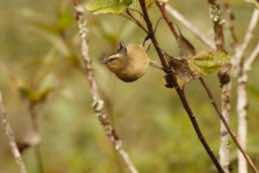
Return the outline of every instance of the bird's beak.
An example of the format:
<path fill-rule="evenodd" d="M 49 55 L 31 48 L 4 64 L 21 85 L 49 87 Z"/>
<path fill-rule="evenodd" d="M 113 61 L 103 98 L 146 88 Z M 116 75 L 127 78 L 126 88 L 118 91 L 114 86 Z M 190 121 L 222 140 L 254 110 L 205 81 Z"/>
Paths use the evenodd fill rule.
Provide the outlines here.
<path fill-rule="evenodd" d="M 119 53 L 112 55 L 108 57 L 105 57 L 104 60 L 103 58 L 101 62 L 103 63 L 101 64 L 107 64 L 111 59 L 115 59 L 121 57 L 121 54 Z"/>

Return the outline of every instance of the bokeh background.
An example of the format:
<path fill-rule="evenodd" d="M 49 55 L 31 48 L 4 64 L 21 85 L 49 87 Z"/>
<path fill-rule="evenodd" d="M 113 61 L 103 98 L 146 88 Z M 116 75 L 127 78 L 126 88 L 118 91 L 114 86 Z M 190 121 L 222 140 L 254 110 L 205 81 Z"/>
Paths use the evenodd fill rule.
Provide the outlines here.
<path fill-rule="evenodd" d="M 36 112 L 39 117 L 39 124 L 42 141 L 40 147 L 45 173 L 98 173 L 102 172 L 115 173 L 122 173 L 127 171 L 105 136 L 91 108 L 91 99 L 85 77 L 80 67 L 78 37 L 70 0 L 53 0 L 49 1 L 41 0 L 16 0 L 8 1 L 0 0 L 0 86 L 11 123 L 18 141 L 24 142 L 32 140 L 37 136 L 33 130 L 29 112 L 28 101 L 22 97 L 18 89 L 21 84 L 37 88 L 43 83 L 55 87 L 45 100 L 36 106 Z M 109 15 L 97 15 L 87 14 L 90 53 L 95 69 L 95 73 L 102 93 L 106 101 L 110 117 L 132 159 L 141 173 L 159 172 L 164 173 L 210 173 L 217 172 L 199 142 L 175 92 L 164 87 L 163 75 L 160 71 L 150 68 L 144 77 L 133 83 L 124 83 L 120 81 L 103 66 L 98 60 L 114 51 L 119 41 L 141 43 L 146 35 L 132 23 L 121 16 Z M 219 143 L 219 121 L 209 102 L 203 90 L 197 81 L 192 81 L 187 87 L 187 96 L 204 133 L 215 153 L 218 153 Z M 248 134 L 248 151 L 259 168 L 259 133 L 258 129 L 259 117 L 259 83 L 258 79 L 259 67 L 257 62 L 250 74 L 248 91 L 249 95 Z M 213 33 L 212 24 L 209 16 L 209 7 L 206 0 L 197 0 L 187 1 L 175 0 L 169 2 L 213 40 Z M 241 0 L 229 1 L 236 18 L 234 24 L 239 41 L 243 38 L 254 6 Z M 6 137 L 3 132 L 2 126 L 0 126 L 0 173 L 14 173 L 18 170 L 9 149 Z M 178 56 L 179 52 L 174 39 L 164 22 L 161 23 L 156 34 L 163 48 L 173 55 Z M 33 146 L 24 151 L 22 155 L 30 173 L 38 173 Z M 220 96 L 220 87 L 215 73 L 205 77 L 218 102 Z M 209 49 L 200 42 L 187 30 L 180 23 L 176 22 L 186 36 L 195 46 L 198 51 Z M 235 97 L 236 93 L 235 82 L 234 83 L 232 101 L 231 127 L 236 130 L 236 122 Z M 249 54 L 259 39 L 259 27 L 258 25 L 255 34 L 245 55 Z M 231 155 L 233 172 L 236 172 L 236 146 L 231 142 Z M 151 7 L 150 12 L 154 23 L 160 15 L 155 7 Z M 232 41 L 229 30 L 225 26 L 226 40 L 228 49 L 232 52 L 229 45 Z M 153 49 L 149 53 L 153 60 L 158 60 Z"/>

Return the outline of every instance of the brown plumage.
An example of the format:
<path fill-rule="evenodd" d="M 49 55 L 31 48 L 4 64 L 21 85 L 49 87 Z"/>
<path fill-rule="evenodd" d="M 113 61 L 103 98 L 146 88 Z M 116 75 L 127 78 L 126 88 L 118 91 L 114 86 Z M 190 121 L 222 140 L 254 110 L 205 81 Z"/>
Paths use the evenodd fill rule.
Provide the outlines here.
<path fill-rule="evenodd" d="M 131 43 L 126 46 L 126 47 L 121 44 L 119 50 L 118 48 L 117 53 L 108 57 L 103 59 L 103 63 L 107 66 L 109 70 L 113 72 L 117 77 L 123 81 L 127 82 L 131 82 L 136 80 L 143 76 L 148 66 L 149 66 L 150 60 L 143 46 L 141 45 Z"/>

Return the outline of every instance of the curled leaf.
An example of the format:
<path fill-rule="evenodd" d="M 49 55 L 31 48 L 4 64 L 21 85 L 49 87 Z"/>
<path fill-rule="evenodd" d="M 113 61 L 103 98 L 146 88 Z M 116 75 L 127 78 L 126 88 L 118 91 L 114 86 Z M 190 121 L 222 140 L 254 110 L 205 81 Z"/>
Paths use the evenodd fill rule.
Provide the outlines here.
<path fill-rule="evenodd" d="M 170 64 L 176 76 L 177 80 L 177 82 L 181 88 L 187 83 L 191 81 L 192 80 L 197 79 L 195 78 L 199 77 L 199 74 L 194 71 L 191 70 L 189 66 L 188 61 L 185 59 L 171 59 Z"/>
<path fill-rule="evenodd" d="M 186 84 L 192 80 L 196 79 L 202 76 L 207 75 L 211 73 L 219 71 L 220 68 L 228 64 L 230 60 L 230 56 L 224 52 L 218 51 L 214 52 L 202 52 L 192 57 L 191 57 L 184 59 L 179 59 L 175 58 L 170 60 L 170 65 L 172 68 L 176 76 L 177 80 L 178 83 L 181 88 L 185 86 L 185 84 Z"/>

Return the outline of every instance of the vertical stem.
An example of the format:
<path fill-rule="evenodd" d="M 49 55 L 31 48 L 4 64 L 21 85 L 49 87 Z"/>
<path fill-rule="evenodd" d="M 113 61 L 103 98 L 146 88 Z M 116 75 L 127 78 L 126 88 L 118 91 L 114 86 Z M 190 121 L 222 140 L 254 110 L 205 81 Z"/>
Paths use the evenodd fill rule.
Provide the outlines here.
<path fill-rule="evenodd" d="M 237 76 L 237 104 L 238 126 L 238 138 L 240 143 L 242 147 L 246 150 L 247 136 L 247 111 L 248 107 L 247 90 L 247 84 L 248 78 L 246 64 L 250 61 L 250 57 L 246 60 L 245 61 L 243 56 L 246 49 L 249 43 L 252 38 L 254 30 L 258 21 L 259 15 L 259 10 L 255 9 L 252 14 L 246 34 L 245 34 L 243 42 L 238 46 L 237 47 L 235 54 L 233 58 L 234 71 Z M 238 151 L 238 172 L 241 173 L 247 173 L 248 171 L 247 166 L 247 162 L 240 151 Z"/>
<path fill-rule="evenodd" d="M 256 47 L 252 52 L 248 59 L 247 59 L 243 62 L 239 68 L 240 70 L 237 81 L 238 81 L 237 88 L 237 104 L 238 124 L 238 134 L 240 143 L 244 149 L 245 150 L 246 150 L 247 138 L 247 119 L 248 103 L 247 88 L 248 76 L 248 72 L 250 71 L 252 64 L 259 53 L 259 44 L 258 42 Z M 245 159 L 240 151 L 238 151 L 238 169 L 239 173 L 247 173 L 248 171 L 247 167 L 247 163 Z"/>
<path fill-rule="evenodd" d="M 22 173 L 27 173 L 27 171 L 25 165 L 23 161 L 20 153 L 16 143 L 14 134 L 13 129 L 12 129 L 7 117 L 7 113 L 4 106 L 1 91 L 0 93 L 0 116 L 1 120 L 6 136 L 7 136 L 10 148 L 15 160 L 17 165 L 19 168 L 19 172 Z"/>
<path fill-rule="evenodd" d="M 221 110 L 223 117 L 226 121 L 226 122 L 229 127 L 230 122 L 231 100 L 231 90 L 230 71 L 230 67 L 228 66 L 224 66 L 220 71 L 218 76 L 221 84 Z M 210 15 L 212 19 L 214 26 L 214 33 L 215 33 L 214 37 L 215 43 L 217 50 L 221 51 L 225 51 L 224 31 L 222 19 L 223 14 L 219 3 L 215 0 L 208 0 L 208 1 L 210 5 Z M 219 155 L 220 163 L 226 173 L 230 173 L 230 160 L 229 135 L 224 123 L 220 120 L 220 137 L 221 141 L 219 151 Z"/>
<path fill-rule="evenodd" d="M 219 152 L 220 159 L 220 163 L 225 171 L 227 173 L 231 172 L 230 171 L 230 147 L 229 134 L 223 122 L 221 120 L 220 122 L 220 130 L 221 140 Z M 231 91 L 231 82 L 228 82 L 228 83 L 223 86 L 222 85 L 221 94 L 221 106 L 222 114 L 228 126 L 230 125 L 230 115 L 231 107 L 230 103 Z"/>
<path fill-rule="evenodd" d="M 40 137 L 40 132 L 38 120 L 38 116 L 36 111 L 36 107 L 37 105 L 33 103 L 29 103 L 29 110 L 31 118 L 32 123 L 32 127 L 35 133 L 39 135 Z M 43 161 L 41 153 L 40 146 L 42 144 L 38 143 L 37 144 L 33 149 L 34 149 L 34 153 L 35 159 L 37 163 L 37 166 L 39 173 L 44 173 L 44 168 Z"/>
<path fill-rule="evenodd" d="M 247 74 L 242 70 L 241 74 L 238 76 L 237 93 L 237 104 L 238 124 L 238 138 L 240 143 L 244 149 L 245 151 L 246 149 L 247 129 L 247 111 L 248 107 L 247 92 L 247 87 L 246 89 L 247 81 Z M 238 172 L 241 173 L 247 173 L 248 171 L 247 167 L 247 163 L 245 159 L 240 151 L 238 151 Z"/>
<path fill-rule="evenodd" d="M 96 114 L 98 118 L 100 124 L 103 128 L 108 139 L 109 140 L 129 171 L 131 173 L 138 173 L 138 171 L 133 163 L 130 159 L 128 154 L 125 150 L 122 144 L 122 142 L 118 136 L 116 131 L 112 124 L 106 111 L 104 100 L 102 98 L 99 92 L 99 90 L 96 79 L 95 78 L 94 72 L 91 61 L 88 51 L 88 44 L 87 40 L 88 38 L 86 25 L 86 21 L 84 17 L 85 13 L 84 9 L 80 4 L 80 0 L 72 0 L 74 7 L 75 13 L 75 17 L 78 27 L 80 39 L 81 49 L 81 54 L 83 65 L 84 70 L 86 75 L 86 77 L 90 86 L 90 91 L 92 98 L 93 102 L 92 107 Z"/>

